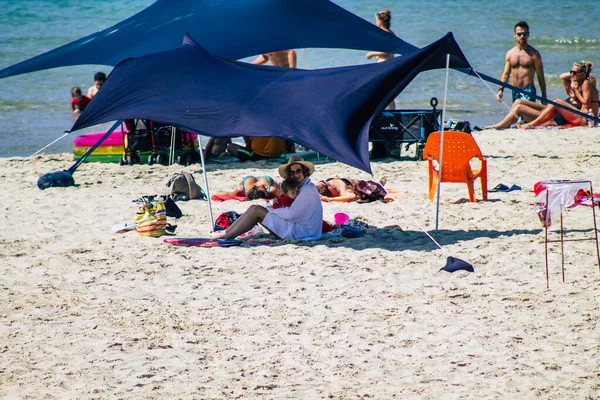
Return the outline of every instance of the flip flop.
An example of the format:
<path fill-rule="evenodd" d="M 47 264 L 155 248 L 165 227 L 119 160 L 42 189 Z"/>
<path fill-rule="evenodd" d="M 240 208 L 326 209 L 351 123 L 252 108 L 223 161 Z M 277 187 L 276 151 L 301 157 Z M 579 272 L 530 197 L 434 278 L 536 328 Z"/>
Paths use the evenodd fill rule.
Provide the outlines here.
<path fill-rule="evenodd" d="M 522 190 L 522 188 L 520 186 L 516 185 L 513 184 L 509 189 L 508 191 L 510 192 L 511 191 Z"/>
<path fill-rule="evenodd" d="M 502 184 L 499 184 L 495 187 L 492 189 L 488 190 L 488 192 L 509 192 L 510 190 L 510 189 L 507 185 L 500 183 Z"/>
<path fill-rule="evenodd" d="M 472 130 L 475 131 L 481 131 L 484 129 L 481 127 L 477 126 L 473 126 Z"/>

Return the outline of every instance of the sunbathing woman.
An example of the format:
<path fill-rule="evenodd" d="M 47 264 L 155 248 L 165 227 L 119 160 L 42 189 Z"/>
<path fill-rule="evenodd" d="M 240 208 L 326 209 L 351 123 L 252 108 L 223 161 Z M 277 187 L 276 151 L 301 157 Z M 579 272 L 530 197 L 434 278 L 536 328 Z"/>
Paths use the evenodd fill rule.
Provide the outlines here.
<path fill-rule="evenodd" d="M 281 192 L 277 183 L 269 176 L 263 176 L 257 177 L 249 175 L 243 178 L 237 189 L 231 192 L 217 192 L 216 195 L 221 196 L 237 196 L 246 197 L 250 200 L 262 199 L 270 199 L 275 198 L 281 195 Z"/>
<path fill-rule="evenodd" d="M 598 91 L 596 87 L 596 79 L 590 74 L 593 67 L 592 62 L 583 61 L 574 64 L 570 74 L 570 83 L 569 87 L 565 86 L 565 89 L 570 97 L 570 102 L 560 99 L 555 100 L 556 103 L 567 106 L 573 109 L 581 110 L 582 113 L 587 114 L 590 110 L 594 117 L 598 117 Z M 519 125 L 520 128 L 525 129 L 536 126 L 552 123 L 559 125 L 569 124 L 573 126 L 582 126 L 587 125 L 588 120 L 584 117 L 573 113 L 553 105 L 549 105 L 543 109 L 537 118 L 526 124 Z"/>
<path fill-rule="evenodd" d="M 326 202 L 350 202 L 356 200 L 357 196 L 353 188 L 353 181 L 345 178 L 339 178 L 329 178 L 326 180 L 317 181 L 316 186 L 320 196 L 321 201 Z M 359 181 L 354 180 L 354 185 Z"/>
<path fill-rule="evenodd" d="M 379 182 L 350 179 L 335 177 L 337 178 L 329 178 L 326 180 L 322 180 L 316 183 L 317 190 L 319 191 L 321 201 L 326 202 L 349 202 L 361 199 L 364 200 L 364 191 L 366 187 L 379 187 L 381 193 L 385 194 L 387 193 L 383 186 L 386 184 L 386 178 L 382 177 Z"/>

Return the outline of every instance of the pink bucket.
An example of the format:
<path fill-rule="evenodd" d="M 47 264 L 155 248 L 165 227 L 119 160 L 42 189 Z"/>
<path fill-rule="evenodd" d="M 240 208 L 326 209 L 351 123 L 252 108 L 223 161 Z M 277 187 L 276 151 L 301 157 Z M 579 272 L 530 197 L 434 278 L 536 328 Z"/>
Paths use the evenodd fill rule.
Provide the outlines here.
<path fill-rule="evenodd" d="M 349 216 L 347 214 L 343 213 L 338 213 L 334 214 L 334 220 L 335 224 L 341 225 L 348 221 L 349 220 Z"/>

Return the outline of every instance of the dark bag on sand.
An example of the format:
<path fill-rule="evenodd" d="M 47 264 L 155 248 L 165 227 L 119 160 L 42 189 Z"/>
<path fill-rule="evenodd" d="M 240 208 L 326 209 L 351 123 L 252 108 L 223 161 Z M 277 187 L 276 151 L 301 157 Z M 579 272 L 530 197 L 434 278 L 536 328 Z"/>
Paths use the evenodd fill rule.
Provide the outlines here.
<path fill-rule="evenodd" d="M 359 198 L 356 202 L 370 202 L 379 200 L 383 200 L 387 192 L 380 183 L 374 181 L 368 180 L 360 180 L 354 188 L 355 192 Z"/>
<path fill-rule="evenodd" d="M 167 186 L 170 187 L 170 197 L 177 201 L 186 201 L 192 199 L 206 199 L 206 195 L 200 186 L 196 183 L 192 174 L 188 172 L 177 172 L 168 180 Z"/>
<path fill-rule="evenodd" d="M 470 134 L 472 130 L 471 131 L 470 123 L 469 121 L 463 120 L 449 119 L 446 124 L 449 129 L 451 130 L 468 133 Z"/>
<path fill-rule="evenodd" d="M 220 214 L 217 218 L 215 222 L 214 230 L 216 231 L 223 230 L 227 229 L 239 217 L 238 213 L 234 211 L 227 211 L 229 212 L 224 212 Z"/>

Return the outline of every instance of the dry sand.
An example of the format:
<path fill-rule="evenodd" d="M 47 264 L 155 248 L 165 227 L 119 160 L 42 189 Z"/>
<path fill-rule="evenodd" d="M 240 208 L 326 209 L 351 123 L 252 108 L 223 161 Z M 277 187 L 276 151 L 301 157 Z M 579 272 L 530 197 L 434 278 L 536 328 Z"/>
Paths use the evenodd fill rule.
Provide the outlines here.
<path fill-rule="evenodd" d="M 490 194 L 488 202 L 465 203 L 466 185 L 442 185 L 439 230 L 435 232 L 435 204 L 427 200 L 427 164 L 408 159 L 373 162 L 374 177 L 386 176 L 390 187 L 408 191 L 391 204 L 324 204 L 325 219 L 330 220 L 339 210 L 376 227 L 399 224 L 405 232 L 394 237 L 348 239 L 343 241 L 236 248 L 185 248 L 166 245 L 160 239 L 140 237 L 134 232 L 114 234 L 111 226 L 132 218 L 136 208 L 132 201 L 142 195 L 165 193 L 168 176 L 184 167 L 141 166 L 123 167 L 113 164 L 83 164 L 75 174 L 76 187 L 39 190 L 35 181 L 44 173 L 71 166 L 70 155 L 46 155 L 29 160 L 0 159 L 0 268 L 0 398 L 78 399 L 149 398 L 215 399 L 251 398 L 270 399 L 513 399 L 597 399 L 600 392 L 599 272 L 594 241 L 567 242 L 565 246 L 566 283 L 561 280 L 559 247 L 553 244 L 550 256 L 550 290 L 546 289 L 543 230 L 533 207 L 533 183 L 545 179 L 589 178 L 599 187 L 600 157 L 594 152 L 600 140 L 600 129 L 478 131 L 475 136 L 489 162 L 489 188 L 499 183 L 520 185 L 525 190 Z M 275 163 L 259 163 L 208 166 L 208 176 L 212 190 L 231 190 L 245 174 L 277 175 Z M 185 215 L 178 223 L 177 236 L 207 236 L 210 226 L 206 201 L 179 203 Z M 594 235 L 590 208 L 578 207 L 565 212 L 564 224 L 572 237 Z M 338 163 L 317 164 L 314 179 L 336 175 L 368 178 L 366 174 Z M 474 264 L 475 272 L 440 273 L 447 254 Z M 229 210 L 244 211 L 251 203 L 226 202 L 214 204 L 214 214 Z M 204 186 L 199 165 L 185 167 Z M 412 217 L 443 246 L 443 252 L 423 233 Z"/>

